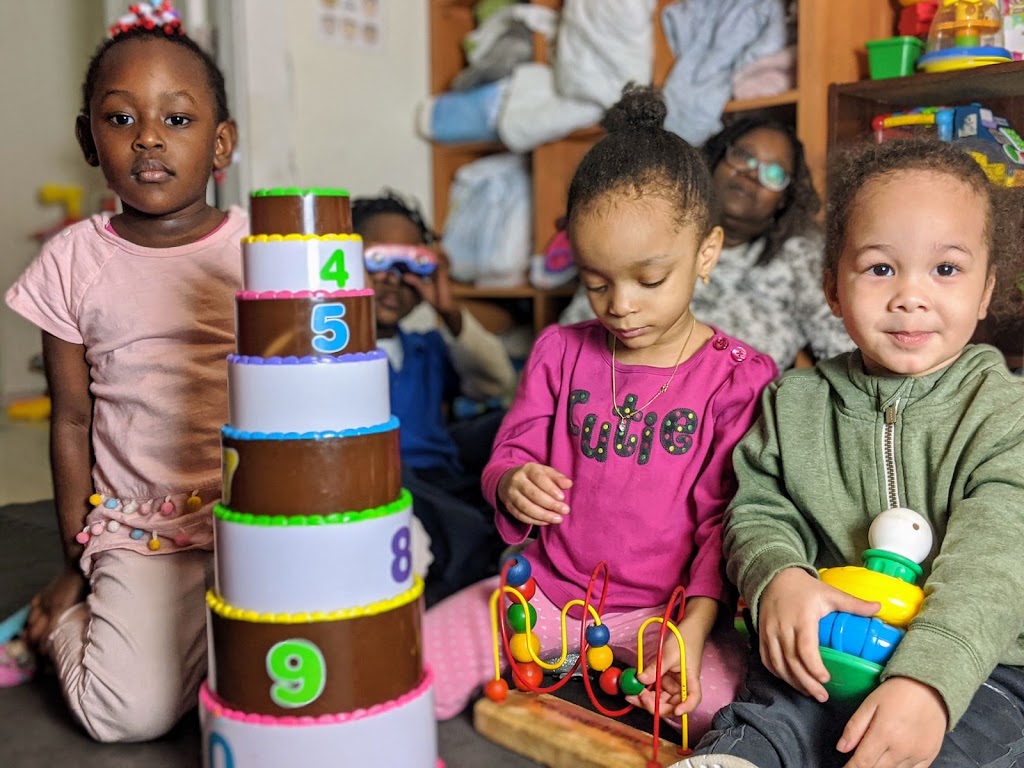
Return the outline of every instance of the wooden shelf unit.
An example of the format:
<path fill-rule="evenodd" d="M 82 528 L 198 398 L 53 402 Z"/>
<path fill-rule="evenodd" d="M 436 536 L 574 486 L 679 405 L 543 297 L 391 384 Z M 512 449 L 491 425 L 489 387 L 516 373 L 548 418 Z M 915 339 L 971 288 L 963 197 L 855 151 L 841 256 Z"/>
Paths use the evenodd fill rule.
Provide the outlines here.
<path fill-rule="evenodd" d="M 978 102 L 1009 121 L 1018 131 L 1024 129 L 1024 62 L 1018 61 L 944 73 L 920 74 L 891 79 L 835 84 L 829 88 L 828 147 L 832 148 L 872 140 L 871 121 L 876 115 L 920 106 L 957 105 Z M 1004 323 L 997 327 L 985 320 L 980 324 L 975 340 L 994 344 L 1002 350 L 1011 368 L 1024 368 L 1024 318 L 1018 318 L 1015 323 Z M 1024 190 L 1013 190 L 1019 196 L 1024 210 Z"/>
<path fill-rule="evenodd" d="M 747 112 L 767 111 L 794 125 L 806 151 L 809 166 L 820 190 L 824 188 L 825 159 L 828 140 L 828 84 L 855 80 L 866 75 L 865 41 L 891 36 L 895 27 L 895 9 L 890 0 L 798 0 L 797 84 L 794 89 L 772 97 L 728 102 L 726 112 L 733 116 Z M 604 133 L 596 125 L 535 148 L 531 154 L 534 201 L 533 238 L 535 253 L 540 251 L 554 234 L 557 220 L 564 214 L 567 190 L 580 159 Z M 473 29 L 472 0 L 430 0 L 431 92 L 442 93 L 465 65 L 460 41 Z M 456 145 L 435 144 L 433 152 L 433 196 L 435 225 L 442 230 L 447 210 L 449 189 L 457 169 L 469 161 L 504 150 L 498 142 Z M 662 86 L 673 64 L 673 57 L 660 23 L 661 11 L 673 0 L 658 0 L 655 12 L 653 83 Z M 528 298 L 545 305 L 542 311 L 534 311 L 535 322 L 552 316 L 566 298 L 529 288 Z M 488 288 L 460 288 L 466 298 L 482 299 L 497 298 Z M 547 44 L 535 34 L 535 57 L 542 62 L 548 60 Z M 563 0 L 532 0 L 558 10 Z"/>

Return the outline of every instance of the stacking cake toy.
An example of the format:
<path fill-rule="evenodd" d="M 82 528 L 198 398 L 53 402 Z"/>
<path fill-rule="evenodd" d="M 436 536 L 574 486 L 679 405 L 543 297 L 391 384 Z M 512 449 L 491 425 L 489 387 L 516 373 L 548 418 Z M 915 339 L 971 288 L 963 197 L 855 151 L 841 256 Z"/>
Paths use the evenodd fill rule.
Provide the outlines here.
<path fill-rule="evenodd" d="M 823 569 L 818 572 L 823 582 L 863 600 L 880 603 L 881 609 L 871 618 L 833 611 L 819 622 L 819 641 L 822 660 L 831 675 L 825 686 L 832 701 L 847 702 L 860 700 L 877 685 L 884 666 L 894 653 L 908 626 L 920 609 L 925 594 L 915 583 L 923 572 L 919 564 L 929 555 L 933 540 L 931 527 L 925 518 L 913 510 L 896 506 L 879 514 L 869 528 L 869 548 L 863 554 L 864 567 L 851 566 Z"/>
<path fill-rule="evenodd" d="M 223 499 L 215 509 L 216 583 L 208 595 L 209 678 L 199 693 L 206 768 L 319 768 L 329 766 L 374 766 L 378 768 L 437 768 L 431 675 L 422 665 L 420 579 L 413 573 L 410 543 L 411 499 L 400 483 L 398 422 L 390 413 L 387 356 L 376 348 L 373 292 L 366 287 L 361 238 L 352 234 L 349 198 L 343 190 L 274 189 L 254 192 L 251 198 L 251 235 L 243 241 L 244 290 L 236 296 L 237 353 L 228 358 L 229 424 L 223 428 Z"/>

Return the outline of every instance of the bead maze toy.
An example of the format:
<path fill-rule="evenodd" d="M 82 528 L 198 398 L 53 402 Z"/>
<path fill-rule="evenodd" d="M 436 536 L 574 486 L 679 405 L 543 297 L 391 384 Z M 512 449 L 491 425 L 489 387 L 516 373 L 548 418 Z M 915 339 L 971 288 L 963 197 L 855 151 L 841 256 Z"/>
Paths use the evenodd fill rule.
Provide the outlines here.
<path fill-rule="evenodd" d="M 594 569 L 583 600 L 571 600 L 561 610 L 561 654 L 550 662 L 540 658 L 540 639 L 532 630 L 537 620 L 537 611 L 530 603 L 537 589 L 528 560 L 521 554 L 505 559 L 499 585 L 489 600 L 495 675 L 484 687 L 484 696 L 474 707 L 474 724 L 481 734 L 509 748 L 551 766 L 607 768 L 657 768 L 673 764 L 682 755 L 689 755 L 687 714 L 681 717 L 682 748 L 659 738 L 663 644 L 670 631 L 679 645 L 681 699 L 686 700 L 686 674 L 684 642 L 671 617 L 678 607 L 677 621 L 682 620 L 685 593 L 681 586 L 675 589 L 662 616 L 653 616 L 642 623 L 637 632 L 637 667 L 615 667 L 610 634 L 601 617 L 610 579 L 606 563 L 600 562 Z M 588 670 L 600 673 L 599 686 L 606 695 L 637 695 L 647 687 L 636 678 L 643 672 L 643 635 L 648 626 L 660 622 L 654 689 L 656 699 L 652 736 L 615 721 L 635 708 L 631 705 L 612 710 L 602 704 L 595 694 Z M 586 693 L 597 714 L 550 695 L 564 686 L 579 669 Z M 569 610 L 582 607 L 578 658 L 570 664 L 566 620 Z M 502 675 L 502 650 L 508 662 L 513 683 L 521 693 L 511 690 Z M 561 678 L 547 688 L 542 685 L 545 670 L 550 672 L 567 670 Z M 591 600 L 601 573 L 603 578 L 596 609 Z M 500 608 L 503 594 L 510 602 L 504 613 Z"/>
<path fill-rule="evenodd" d="M 879 514 L 869 528 L 869 549 L 862 554 L 864 566 L 850 566 L 822 569 L 818 573 L 824 583 L 866 601 L 877 602 L 882 606 L 875 616 L 869 618 L 841 612 L 831 612 L 819 622 L 819 641 L 822 660 L 831 675 L 825 686 L 831 700 L 842 703 L 859 701 L 877 685 L 882 671 L 904 635 L 906 628 L 919 610 L 924 598 L 923 590 L 915 584 L 923 572 L 919 564 L 930 552 L 933 539 L 931 528 L 923 516 L 910 509 L 894 507 Z"/>

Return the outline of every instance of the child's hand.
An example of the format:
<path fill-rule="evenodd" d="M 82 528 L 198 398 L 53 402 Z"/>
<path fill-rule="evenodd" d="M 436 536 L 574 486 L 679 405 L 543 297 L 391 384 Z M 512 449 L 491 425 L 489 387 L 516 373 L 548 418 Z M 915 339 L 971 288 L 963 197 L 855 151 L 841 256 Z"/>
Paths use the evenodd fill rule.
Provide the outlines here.
<path fill-rule="evenodd" d="M 81 571 L 75 566 L 66 566 L 43 590 L 34 596 L 31 602 L 31 610 L 26 623 L 25 638 L 32 647 L 40 649 L 53 627 L 54 622 L 69 608 L 82 600 L 86 592 L 87 582 Z"/>
<path fill-rule="evenodd" d="M 821 659 L 818 637 L 819 621 L 830 612 L 839 611 L 867 617 L 874 615 L 880 608 L 879 604 L 861 600 L 821 582 L 800 568 L 790 568 L 782 571 L 773 578 L 761 596 L 759 618 L 760 653 L 763 663 L 771 672 L 797 689 L 823 703 L 829 697 L 822 684 L 828 681 L 829 675 Z"/>
<path fill-rule="evenodd" d="M 461 332 L 461 313 L 452 298 L 449 275 L 450 271 L 449 260 L 443 249 L 435 248 L 438 262 L 437 268 L 432 275 L 423 277 L 411 272 L 404 272 L 401 280 L 412 287 L 421 299 L 431 305 L 448 327 L 454 336 L 458 336 Z"/>
<path fill-rule="evenodd" d="M 662 650 L 662 692 L 660 713 L 662 717 L 679 717 L 696 709 L 702 699 L 702 690 L 700 681 L 703 653 L 706 640 L 717 614 L 717 602 L 708 598 L 695 598 L 688 601 L 684 618 L 677 626 L 684 643 L 686 658 L 686 698 L 684 702 L 680 682 L 680 666 L 679 645 L 674 634 L 668 632 Z M 654 714 L 655 694 L 653 686 L 635 696 L 626 697 L 627 701 Z M 657 660 L 653 657 L 649 660 L 645 659 L 644 671 L 637 676 L 637 680 L 651 687 L 655 681 L 657 670 Z"/>
<path fill-rule="evenodd" d="M 569 513 L 569 507 L 564 501 L 564 491 L 572 486 L 572 481 L 560 472 L 549 466 L 531 462 L 506 472 L 500 480 L 497 494 L 500 501 L 511 516 L 523 523 L 540 526 L 562 522 L 563 516 Z"/>
<path fill-rule="evenodd" d="M 847 768 L 894 768 L 898 766 L 913 766 L 917 768 L 927 768 L 940 752 L 948 722 L 948 714 L 943 701 L 937 691 L 929 686 L 909 678 L 893 677 L 884 682 L 870 694 L 850 718 L 836 747 L 841 752 L 845 753 L 856 750 L 847 764 Z"/>

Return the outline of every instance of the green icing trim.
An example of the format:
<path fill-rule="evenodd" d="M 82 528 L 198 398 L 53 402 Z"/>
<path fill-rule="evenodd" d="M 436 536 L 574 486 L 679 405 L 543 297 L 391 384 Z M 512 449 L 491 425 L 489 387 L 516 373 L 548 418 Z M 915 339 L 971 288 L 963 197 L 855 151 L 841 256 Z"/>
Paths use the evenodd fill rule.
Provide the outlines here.
<path fill-rule="evenodd" d="M 339 512 L 326 515 L 293 516 L 275 515 L 258 515 L 236 511 L 223 506 L 219 503 L 215 505 L 213 512 L 216 517 L 227 522 L 266 527 L 310 526 L 355 523 L 396 514 L 410 507 L 413 500 L 409 491 L 403 487 L 398 498 L 391 503 L 367 510 Z"/>
<path fill-rule="evenodd" d="M 275 188 L 252 190 L 251 197 L 264 197 L 297 196 L 314 195 L 326 197 L 349 197 L 349 190 L 341 188 L 315 187 L 304 188 L 296 187 L 285 187 L 281 188 Z"/>

